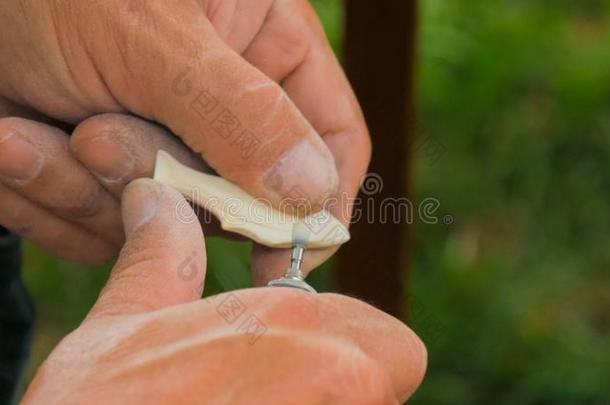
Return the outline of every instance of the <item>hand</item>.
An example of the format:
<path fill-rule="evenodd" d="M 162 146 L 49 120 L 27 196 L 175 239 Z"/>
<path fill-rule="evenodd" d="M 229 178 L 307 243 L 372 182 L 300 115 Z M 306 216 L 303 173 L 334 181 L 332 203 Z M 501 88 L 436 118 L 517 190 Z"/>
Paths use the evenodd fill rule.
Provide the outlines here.
<path fill-rule="evenodd" d="M 0 120 L 0 174 L 0 210 L 0 223 L 24 237 L 33 241 L 63 259 L 85 264 L 99 264 L 115 258 L 124 242 L 124 238 L 119 201 L 125 186 L 137 178 L 152 177 L 157 150 L 166 150 L 185 164 L 204 172 L 212 171 L 201 159 L 171 134 L 159 126 L 137 118 L 120 114 L 106 114 L 87 119 L 78 126 L 71 137 L 57 128 L 34 121 L 16 118 Z M 270 249 L 260 246 L 254 246 L 252 264 L 256 285 L 264 285 L 286 269 L 289 259 L 277 260 L 278 254 L 270 254 L 277 259 L 271 263 L 268 259 Z M 218 222 L 204 223 L 207 236 L 236 237 L 222 231 Z M 326 251 L 308 251 L 307 260 L 311 268 L 325 259 Z"/>
<path fill-rule="evenodd" d="M 316 403 L 383 404 L 406 400 L 421 382 L 426 366 L 426 349 L 412 331 L 395 319 L 358 300 L 332 294 L 312 295 L 295 290 L 280 288 L 265 288 L 245 290 L 199 300 L 205 277 L 206 261 L 203 236 L 200 226 L 176 221 L 172 208 L 183 199 L 176 192 L 151 180 L 138 180 L 127 187 L 123 195 L 123 213 L 127 242 L 104 290 L 83 324 L 58 345 L 37 373 L 24 399 L 24 404 L 139 403 L 222 403 L 309 404 Z"/>
<path fill-rule="evenodd" d="M 120 197 L 125 186 L 134 179 L 152 176 L 156 154 L 159 149 L 166 150 L 186 164 L 203 171 L 207 170 L 200 157 L 195 155 L 177 139 L 158 126 L 133 117 L 115 114 L 96 117 L 85 121 L 76 129 L 72 137 L 57 128 L 37 122 L 18 118 L 0 119 L 0 223 L 58 256 L 64 259 L 83 264 L 100 264 L 115 258 L 124 243 L 124 232 L 121 218 Z"/>
<path fill-rule="evenodd" d="M 318 209 L 330 195 L 344 202 L 355 196 L 370 157 L 370 142 L 362 114 L 348 83 L 327 42 L 317 17 L 306 0 L 188 0 L 156 2 L 141 0 L 114 0 L 98 1 L 8 0 L 0 4 L 0 28 L 3 38 L 0 47 L 0 97 L 58 120 L 75 123 L 98 113 L 127 112 L 164 124 L 220 174 L 254 195 L 279 205 L 281 200 L 306 198 Z M 275 268 L 287 262 L 286 251 L 270 251 L 258 260 L 262 268 Z M 335 203 L 330 210 L 339 218 L 348 223 L 350 207 Z M 325 259 L 332 251 L 318 253 L 318 260 L 305 264 L 309 269 Z"/>

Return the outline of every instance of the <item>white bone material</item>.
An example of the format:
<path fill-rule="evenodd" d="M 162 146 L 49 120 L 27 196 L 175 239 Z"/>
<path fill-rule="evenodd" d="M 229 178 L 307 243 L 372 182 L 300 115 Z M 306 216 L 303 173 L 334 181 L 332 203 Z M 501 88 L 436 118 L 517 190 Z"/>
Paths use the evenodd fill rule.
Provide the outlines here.
<path fill-rule="evenodd" d="M 293 232 L 296 224 L 300 229 L 299 233 L 303 233 L 303 224 L 309 230 L 307 248 L 324 248 L 339 245 L 348 241 L 350 237 L 348 229 L 325 209 L 305 218 L 299 218 L 271 207 L 269 203 L 260 199 L 256 199 L 234 184 L 220 177 L 199 172 L 183 165 L 166 152 L 158 151 L 154 179 L 178 190 L 187 199 L 213 214 L 220 222 L 224 230 L 245 236 L 263 245 L 276 248 L 290 248 L 294 245 Z"/>

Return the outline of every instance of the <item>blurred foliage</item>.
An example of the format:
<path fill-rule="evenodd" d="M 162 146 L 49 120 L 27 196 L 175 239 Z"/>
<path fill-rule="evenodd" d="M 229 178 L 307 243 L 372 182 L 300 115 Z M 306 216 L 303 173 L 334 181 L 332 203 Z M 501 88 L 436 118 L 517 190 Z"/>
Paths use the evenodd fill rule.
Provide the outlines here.
<path fill-rule="evenodd" d="M 414 326 L 428 341 L 430 353 L 429 375 L 413 402 L 419 404 L 610 404 L 610 163 L 610 1 L 457 1 L 423 0 L 421 18 L 419 82 L 420 130 L 446 147 L 446 153 L 435 163 L 419 155 L 417 169 L 418 195 L 436 197 L 456 221 L 449 228 L 422 226 L 417 227 L 416 266 L 411 291 L 422 302 L 413 316 Z"/>
<path fill-rule="evenodd" d="M 448 226 L 419 225 L 416 230 L 415 273 L 411 276 L 410 323 L 429 346 L 429 372 L 413 404 L 607 404 L 610 398 L 610 190 L 610 1 L 520 0 L 457 1 L 422 0 L 419 80 L 420 133 L 447 147 L 444 156 L 434 162 L 421 150 L 417 159 L 418 198 L 438 197 L 444 214 L 451 214 L 455 222 Z M 25 277 L 36 303 L 39 317 L 31 371 L 35 369 L 61 337 L 79 325 L 105 281 L 110 268 L 81 268 L 58 261 L 28 244 Z M 248 262 L 249 245 L 208 238 L 209 270 L 206 295 L 251 285 Z M 312 2 L 322 18 L 334 49 L 340 54 L 344 13 L 341 0 L 317 0 Z M 320 290 L 332 288 L 332 264 L 314 273 L 314 282 Z"/>

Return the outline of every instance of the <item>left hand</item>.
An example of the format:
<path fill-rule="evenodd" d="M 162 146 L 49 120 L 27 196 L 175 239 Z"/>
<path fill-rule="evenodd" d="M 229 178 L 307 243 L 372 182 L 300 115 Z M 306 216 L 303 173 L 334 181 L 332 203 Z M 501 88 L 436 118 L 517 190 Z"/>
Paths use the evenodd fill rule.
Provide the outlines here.
<path fill-rule="evenodd" d="M 202 230 L 198 224 L 177 221 L 173 207 L 185 200 L 175 191 L 150 180 L 138 180 L 128 186 L 123 195 L 122 209 L 127 241 L 107 284 L 85 321 L 56 347 L 37 373 L 23 400 L 23 404 L 84 404 L 97 403 L 120 404 L 320 404 L 396 404 L 407 399 L 421 383 L 426 367 L 426 350 L 419 338 L 401 322 L 363 302 L 335 294 L 311 294 L 288 288 L 264 288 L 243 290 L 199 300 L 205 277 L 206 260 Z"/>

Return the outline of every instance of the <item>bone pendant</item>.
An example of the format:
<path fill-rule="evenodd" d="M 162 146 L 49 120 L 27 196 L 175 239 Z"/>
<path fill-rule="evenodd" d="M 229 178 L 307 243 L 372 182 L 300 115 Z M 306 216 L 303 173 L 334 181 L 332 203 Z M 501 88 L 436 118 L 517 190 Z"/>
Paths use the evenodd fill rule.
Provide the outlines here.
<path fill-rule="evenodd" d="M 293 246 L 293 229 L 298 222 L 302 223 L 309 229 L 308 248 L 324 248 L 339 245 L 348 241 L 350 237 L 348 229 L 325 209 L 305 218 L 299 218 L 271 207 L 269 203 L 256 199 L 234 184 L 220 177 L 199 172 L 183 165 L 166 152 L 158 151 L 154 179 L 176 189 L 187 199 L 213 214 L 220 222 L 224 230 L 242 235 L 268 247 L 281 248 L 289 248 Z"/>

